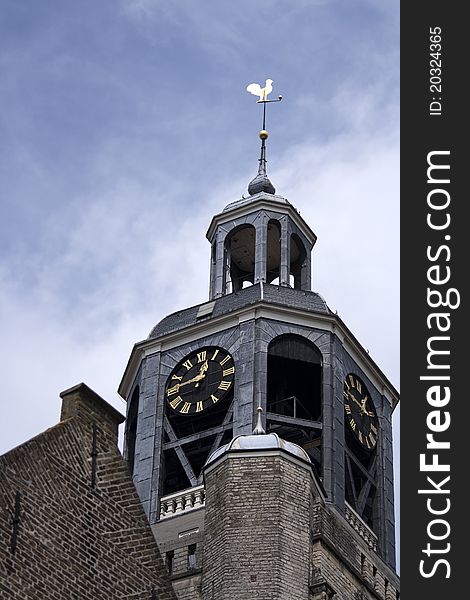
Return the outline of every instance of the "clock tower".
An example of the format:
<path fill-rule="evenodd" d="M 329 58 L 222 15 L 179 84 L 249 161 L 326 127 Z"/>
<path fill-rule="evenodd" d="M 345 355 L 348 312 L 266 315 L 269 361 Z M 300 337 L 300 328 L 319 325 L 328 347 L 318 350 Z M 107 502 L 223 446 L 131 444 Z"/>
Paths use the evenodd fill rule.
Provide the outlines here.
<path fill-rule="evenodd" d="M 206 235 L 210 245 L 209 301 L 166 316 L 152 330 L 148 338 L 134 346 L 118 392 L 128 401 L 124 451 L 134 482 L 181 599 L 225 597 L 220 588 L 214 597 L 204 577 L 214 570 L 204 560 L 225 535 L 215 525 L 228 516 L 248 479 L 255 498 L 263 496 L 265 488 L 250 460 L 276 454 L 302 466 L 302 486 L 314 485 L 310 493 L 335 531 L 344 531 L 344 541 L 335 548 L 338 571 L 349 568 L 361 597 L 340 589 L 342 585 L 313 559 L 313 533 L 305 538 L 305 551 L 311 559 L 307 568 L 306 595 L 294 589 L 270 597 L 339 598 L 393 598 L 398 598 L 395 557 L 393 470 L 391 415 L 398 401 L 397 391 L 339 316 L 331 311 L 323 298 L 311 289 L 311 258 L 317 237 L 290 201 L 277 194 L 266 172 L 266 136 L 264 126 L 258 173 L 248 187 L 249 195 L 229 204 L 212 218 Z M 305 500 L 288 494 L 279 509 L 281 530 L 293 523 Z M 234 478 L 223 491 L 213 492 L 230 470 Z M 279 558 L 280 564 L 301 550 L 286 547 Z M 234 458 L 249 457 L 237 476 Z M 265 465 L 263 473 L 273 469 L 275 479 L 281 477 L 274 462 Z M 244 528 L 240 522 L 240 535 L 245 539 L 254 528 Z M 238 598 L 256 597 L 252 592 L 237 590 Z M 206 497 L 217 498 L 215 506 L 206 505 Z M 248 522 L 256 514 L 245 505 Z M 221 554 L 217 553 L 209 559 L 212 566 Z M 214 460 L 220 472 L 215 478 Z"/>

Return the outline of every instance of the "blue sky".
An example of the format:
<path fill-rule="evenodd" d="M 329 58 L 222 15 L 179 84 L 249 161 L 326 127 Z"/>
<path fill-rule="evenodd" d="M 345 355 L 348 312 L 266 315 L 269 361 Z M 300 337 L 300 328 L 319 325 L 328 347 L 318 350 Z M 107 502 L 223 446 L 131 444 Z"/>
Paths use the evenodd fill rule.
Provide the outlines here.
<path fill-rule="evenodd" d="M 267 0 L 230 2 L 139 0 L 3 0 L 0 12 L 0 317 L 3 408 L 0 426 L 0 454 L 57 422 L 60 411 L 58 392 L 83 380 L 122 412 L 125 408 L 116 391 L 133 343 L 145 338 L 157 320 L 177 309 L 204 301 L 208 294 L 209 245 L 204 236 L 212 215 L 242 195 L 257 170 L 261 108 L 244 89 L 248 83 L 274 79 L 274 95 L 283 94 L 283 103 L 269 107 L 268 173 L 277 190 L 297 207 L 318 236 L 313 263 L 313 286 L 338 312 L 395 385 L 399 388 L 399 136 L 399 8 L 397 0 Z"/>

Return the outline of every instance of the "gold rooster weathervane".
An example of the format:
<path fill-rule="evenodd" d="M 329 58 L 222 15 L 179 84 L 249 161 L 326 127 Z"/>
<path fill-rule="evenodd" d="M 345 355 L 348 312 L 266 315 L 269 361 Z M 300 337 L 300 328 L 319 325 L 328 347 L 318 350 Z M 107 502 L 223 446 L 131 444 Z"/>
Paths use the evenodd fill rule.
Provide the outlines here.
<path fill-rule="evenodd" d="M 263 103 L 263 125 L 262 130 L 265 131 L 266 125 L 266 103 L 279 102 L 283 99 L 282 95 L 278 95 L 278 99 L 274 100 L 270 100 L 266 97 L 273 91 L 273 79 L 267 79 L 265 83 L 265 87 L 262 88 L 260 84 L 256 83 L 252 83 L 247 86 L 246 91 L 254 95 L 259 97 L 258 103 Z M 261 131 L 260 136 L 261 138 Z"/>
<path fill-rule="evenodd" d="M 259 97 L 257 103 L 263 104 L 263 117 L 262 128 L 259 134 L 261 141 L 261 152 L 259 162 L 258 174 L 249 185 L 248 190 L 251 196 L 261 191 L 265 191 L 272 194 L 275 194 L 275 188 L 267 177 L 266 168 L 266 140 L 269 134 L 266 128 L 266 107 L 267 103 L 280 102 L 283 98 L 280 94 L 276 100 L 269 100 L 268 96 L 272 91 L 273 79 L 267 79 L 263 88 L 257 83 L 252 83 L 247 86 L 246 91 L 254 95 Z"/>

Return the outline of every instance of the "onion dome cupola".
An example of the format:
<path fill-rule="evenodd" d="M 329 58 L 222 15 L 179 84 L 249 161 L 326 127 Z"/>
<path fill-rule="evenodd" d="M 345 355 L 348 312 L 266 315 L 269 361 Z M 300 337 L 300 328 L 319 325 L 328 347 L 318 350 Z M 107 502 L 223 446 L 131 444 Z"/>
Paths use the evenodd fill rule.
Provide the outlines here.
<path fill-rule="evenodd" d="M 248 184 L 248 193 L 253 196 L 261 192 L 265 192 L 271 194 L 275 194 L 275 188 L 267 176 L 266 163 L 266 140 L 269 134 L 265 129 L 262 129 L 259 134 L 261 141 L 261 148 L 258 173 L 254 179 Z"/>

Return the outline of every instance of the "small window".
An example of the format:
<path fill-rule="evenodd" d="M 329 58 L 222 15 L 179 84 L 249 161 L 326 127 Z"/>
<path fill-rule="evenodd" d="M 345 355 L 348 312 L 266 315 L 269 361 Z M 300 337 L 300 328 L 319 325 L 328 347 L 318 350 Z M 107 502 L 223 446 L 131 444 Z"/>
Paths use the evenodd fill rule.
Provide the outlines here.
<path fill-rule="evenodd" d="M 215 301 L 212 301 L 199 306 L 198 311 L 196 317 L 198 319 L 200 319 L 204 317 L 210 316 L 213 312 L 215 304 Z"/>
<path fill-rule="evenodd" d="M 196 550 L 197 545 L 196 544 L 192 544 L 188 546 L 188 569 L 197 569 Z"/>
<path fill-rule="evenodd" d="M 167 552 L 166 553 L 166 565 L 168 572 L 171 575 L 173 573 L 174 561 L 174 551 L 172 550 Z"/>

